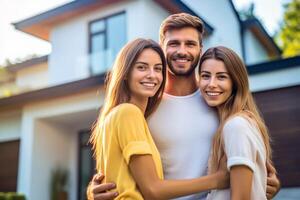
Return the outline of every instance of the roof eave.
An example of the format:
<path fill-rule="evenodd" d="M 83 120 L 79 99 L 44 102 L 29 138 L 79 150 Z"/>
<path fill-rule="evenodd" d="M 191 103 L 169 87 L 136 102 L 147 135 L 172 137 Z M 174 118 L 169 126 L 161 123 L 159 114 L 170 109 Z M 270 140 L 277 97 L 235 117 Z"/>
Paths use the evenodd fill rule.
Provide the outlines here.
<path fill-rule="evenodd" d="M 245 29 L 249 29 L 257 38 L 264 45 L 268 52 L 268 54 L 274 57 L 280 57 L 282 53 L 281 49 L 280 49 L 274 41 L 273 39 L 267 32 L 263 26 L 259 21 L 259 20 L 255 18 L 251 18 L 244 21 L 243 22 L 243 28 Z"/>
<path fill-rule="evenodd" d="M 48 55 L 43 56 L 39 57 L 38 57 L 18 63 L 11 65 L 7 66 L 7 68 L 6 68 L 8 71 L 15 72 L 21 69 L 22 69 L 36 65 L 43 63 L 46 63 L 48 60 Z"/>
<path fill-rule="evenodd" d="M 21 107 L 29 103 L 40 101 L 46 101 L 50 99 L 81 93 L 85 91 L 90 91 L 88 90 L 94 89 L 98 87 L 103 86 L 105 79 L 106 74 L 101 74 L 96 76 L 90 77 L 85 79 L 72 82 L 59 85 L 41 89 L 20 94 L 8 97 L 2 98 L 0 98 L 0 111 L 14 108 L 13 109 Z"/>
<path fill-rule="evenodd" d="M 122 0 L 77 0 L 52 9 L 29 18 L 13 23 L 12 24 L 16 29 L 44 40 L 49 41 L 49 33 L 51 29 L 54 25 L 62 22 L 72 17 L 76 17 L 92 10 L 98 9 L 99 7 L 104 6 L 117 2 Z"/>
<path fill-rule="evenodd" d="M 49 34 L 52 27 L 56 24 L 61 23 L 67 19 L 81 15 L 86 12 L 90 12 L 90 11 L 98 9 L 99 7 L 106 6 L 114 3 L 122 1 L 120 0 L 77 0 L 55 8 L 32 17 L 11 24 L 16 28 L 16 29 L 39 38 L 44 40 L 49 41 Z M 157 2 L 163 7 L 171 13 L 186 12 L 198 16 L 196 13 L 179 0 L 168 1 L 162 0 L 154 0 Z M 204 21 L 205 27 L 207 34 L 211 34 L 213 30 L 213 27 Z"/>
<path fill-rule="evenodd" d="M 284 69 L 299 67 L 300 65 L 300 56 L 296 56 L 294 57 L 283 59 L 278 59 L 261 63 L 250 65 L 247 66 L 247 70 L 250 75 L 252 75 L 262 73 L 267 73 L 267 72 L 279 70 Z"/>

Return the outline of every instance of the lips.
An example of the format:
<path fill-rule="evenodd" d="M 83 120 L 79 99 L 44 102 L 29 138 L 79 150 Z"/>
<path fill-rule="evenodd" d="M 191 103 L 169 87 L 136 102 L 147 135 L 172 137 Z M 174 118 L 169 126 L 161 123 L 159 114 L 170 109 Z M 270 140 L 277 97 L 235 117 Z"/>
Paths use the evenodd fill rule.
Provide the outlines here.
<path fill-rule="evenodd" d="M 216 97 L 222 94 L 222 92 L 208 91 L 204 92 L 208 95 L 206 96 L 215 97 Z"/>
<path fill-rule="evenodd" d="M 173 61 L 175 61 L 179 63 L 185 63 L 190 61 L 186 59 L 176 59 Z"/>
<path fill-rule="evenodd" d="M 142 85 L 148 88 L 154 88 L 157 84 L 158 83 L 150 82 L 141 82 Z"/>
<path fill-rule="evenodd" d="M 187 55 L 183 56 L 181 54 L 181 56 L 177 54 L 176 54 L 172 56 L 172 61 L 175 61 L 179 63 L 184 63 L 192 61 L 194 59 L 192 57 Z"/>

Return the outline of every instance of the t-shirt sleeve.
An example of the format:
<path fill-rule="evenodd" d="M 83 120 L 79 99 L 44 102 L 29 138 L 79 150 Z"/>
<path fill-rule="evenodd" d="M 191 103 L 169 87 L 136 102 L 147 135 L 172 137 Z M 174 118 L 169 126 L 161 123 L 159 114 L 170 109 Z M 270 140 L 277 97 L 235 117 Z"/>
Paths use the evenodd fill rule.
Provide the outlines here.
<path fill-rule="evenodd" d="M 225 152 L 227 156 L 227 167 L 229 171 L 232 166 L 240 165 L 244 165 L 248 167 L 253 171 L 255 171 L 255 165 L 257 152 L 257 148 L 254 139 L 253 131 L 248 121 L 241 117 L 235 117 L 226 122 L 223 131 L 224 142 L 225 148 Z"/>
<path fill-rule="evenodd" d="M 118 142 L 123 154 L 127 164 L 129 164 L 130 159 L 132 155 L 152 154 L 152 152 L 148 141 L 147 134 L 147 126 L 143 115 L 141 111 L 136 106 L 130 105 L 123 105 L 118 114 L 116 123 L 117 123 L 116 129 L 117 134 L 116 134 Z"/>

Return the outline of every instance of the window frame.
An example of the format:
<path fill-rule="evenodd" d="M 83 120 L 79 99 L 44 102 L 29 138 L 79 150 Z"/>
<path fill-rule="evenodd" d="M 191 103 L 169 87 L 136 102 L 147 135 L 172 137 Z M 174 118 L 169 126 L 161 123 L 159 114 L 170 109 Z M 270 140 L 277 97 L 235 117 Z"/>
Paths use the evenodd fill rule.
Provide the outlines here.
<path fill-rule="evenodd" d="M 82 151 L 83 149 L 87 149 L 91 150 L 92 154 L 94 153 L 92 149 L 92 144 L 88 142 L 89 143 L 83 143 L 82 141 L 85 135 L 91 135 L 91 130 L 82 130 L 78 132 L 78 143 L 77 158 L 78 156 L 77 163 L 78 168 L 77 171 L 77 179 L 78 177 L 77 184 L 77 199 L 80 200 L 82 193 L 83 192 L 85 192 L 83 195 L 86 195 L 86 191 L 81 191 L 81 185 L 83 181 L 81 178 L 81 174 L 82 168 L 81 163 L 83 158 Z M 96 172 L 97 172 L 94 157 L 91 157 L 90 164 L 91 168 L 90 169 L 90 181 L 92 177 Z M 87 187 L 86 188 L 87 190 Z"/>
<path fill-rule="evenodd" d="M 107 33 L 107 23 L 108 19 L 114 17 L 118 15 L 124 15 L 126 18 L 126 11 L 121 11 L 119 12 L 113 13 L 113 14 L 102 17 L 92 20 L 88 22 L 88 55 L 89 57 L 92 53 L 92 38 L 95 36 L 102 34 L 104 34 L 104 49 L 107 50 L 108 46 L 109 35 Z M 103 31 L 99 31 L 94 33 L 91 32 L 91 28 L 92 24 L 97 22 L 101 21 L 104 20 L 104 29 Z M 91 75 L 94 75 L 92 69 L 92 64 L 89 60 L 89 70 Z M 127 27 L 126 20 L 125 21 L 125 27 Z"/>

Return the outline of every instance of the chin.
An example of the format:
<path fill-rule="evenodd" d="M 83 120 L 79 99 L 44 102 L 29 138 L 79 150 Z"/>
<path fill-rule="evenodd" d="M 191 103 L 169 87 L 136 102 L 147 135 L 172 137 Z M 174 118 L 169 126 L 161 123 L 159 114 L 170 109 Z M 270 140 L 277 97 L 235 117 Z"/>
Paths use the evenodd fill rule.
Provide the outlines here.
<path fill-rule="evenodd" d="M 156 93 L 148 93 L 144 94 L 144 96 L 149 98 L 154 96 Z"/>
<path fill-rule="evenodd" d="M 216 107 L 220 105 L 218 102 L 207 102 L 207 104 L 211 107 Z"/>

